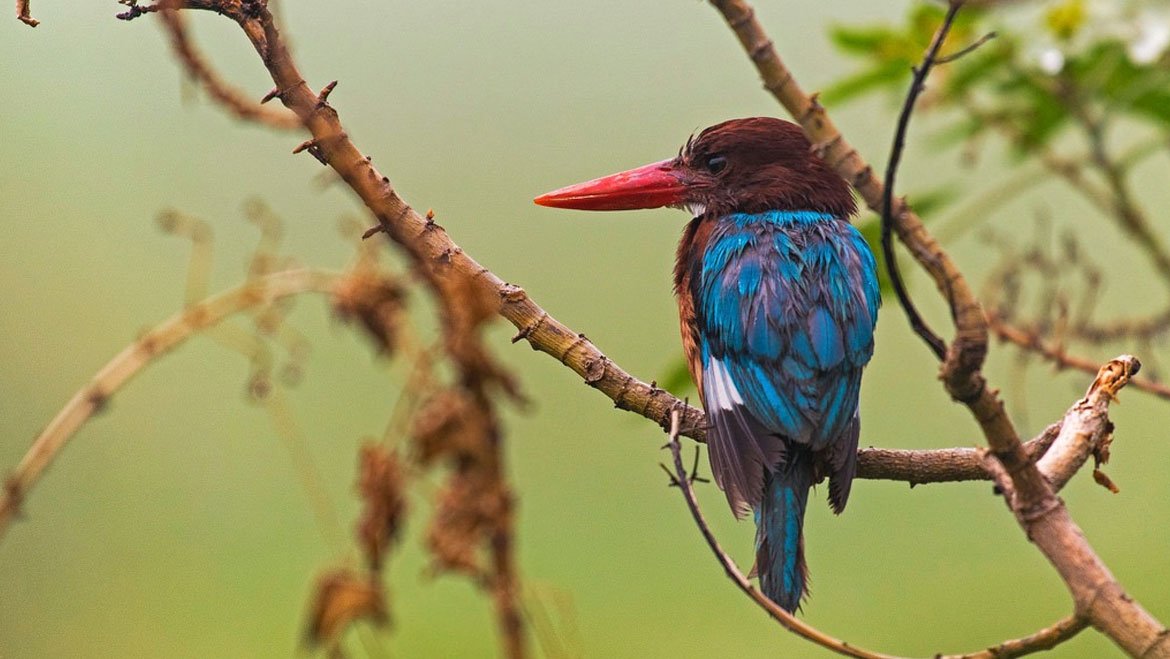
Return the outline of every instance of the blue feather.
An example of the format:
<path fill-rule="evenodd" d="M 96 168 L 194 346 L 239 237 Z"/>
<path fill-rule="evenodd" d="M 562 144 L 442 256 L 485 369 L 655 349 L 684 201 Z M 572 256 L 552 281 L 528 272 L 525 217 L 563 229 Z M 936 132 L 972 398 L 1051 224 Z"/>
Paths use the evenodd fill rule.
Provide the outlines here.
<path fill-rule="evenodd" d="M 698 279 L 692 282 L 702 359 L 704 398 L 712 423 L 710 450 L 714 475 L 737 513 L 745 505 L 755 510 L 758 526 L 758 561 L 763 592 L 790 611 L 798 605 L 805 584 L 801 526 L 816 461 L 826 459 L 820 453 L 837 446 L 838 456 L 854 450 L 857 439 L 857 409 L 861 372 L 873 352 L 873 332 L 880 302 L 875 261 L 863 238 L 850 224 L 829 214 L 808 211 L 776 211 L 757 214 L 731 214 L 716 221 L 702 257 Z M 847 481 L 830 487 L 834 509 L 842 508 L 849 489 Z M 841 473 L 852 479 L 851 467 Z"/>

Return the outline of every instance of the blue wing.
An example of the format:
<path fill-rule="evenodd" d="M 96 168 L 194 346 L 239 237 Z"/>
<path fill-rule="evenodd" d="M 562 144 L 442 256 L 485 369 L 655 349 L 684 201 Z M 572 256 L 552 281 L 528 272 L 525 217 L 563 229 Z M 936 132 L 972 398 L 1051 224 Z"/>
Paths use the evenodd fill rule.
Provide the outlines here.
<path fill-rule="evenodd" d="M 873 256 L 861 235 L 846 222 L 818 213 L 775 212 L 756 215 L 733 215 L 720 219 L 708 242 L 695 295 L 703 362 L 703 395 L 712 425 L 710 448 L 716 478 L 737 513 L 759 504 L 765 471 L 782 463 L 791 443 L 815 451 L 831 450 L 833 471 L 852 465 L 851 448 L 857 444 L 857 404 L 862 370 L 873 353 L 873 331 L 880 299 Z M 843 507 L 852 474 L 838 485 L 833 507 Z"/>

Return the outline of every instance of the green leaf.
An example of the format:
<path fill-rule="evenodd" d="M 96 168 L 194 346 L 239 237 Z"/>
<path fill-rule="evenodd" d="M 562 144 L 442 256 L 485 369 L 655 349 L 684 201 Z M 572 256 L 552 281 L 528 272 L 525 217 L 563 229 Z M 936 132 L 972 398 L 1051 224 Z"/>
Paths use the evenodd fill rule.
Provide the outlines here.
<path fill-rule="evenodd" d="M 830 29 L 830 39 L 842 52 L 871 58 L 883 51 L 888 49 L 890 45 L 905 40 L 899 32 L 887 27 L 854 27 L 836 26 Z"/>
<path fill-rule="evenodd" d="M 910 70 L 902 61 L 891 61 L 868 70 L 848 77 L 833 84 L 822 93 L 821 97 L 822 101 L 828 104 L 834 104 L 846 102 L 866 93 L 884 88 L 892 90 L 897 89 L 904 80 L 909 78 Z"/>
<path fill-rule="evenodd" d="M 677 396 L 681 396 L 695 391 L 694 383 L 691 378 L 685 357 L 679 356 L 669 364 L 657 380 L 658 386 Z"/>

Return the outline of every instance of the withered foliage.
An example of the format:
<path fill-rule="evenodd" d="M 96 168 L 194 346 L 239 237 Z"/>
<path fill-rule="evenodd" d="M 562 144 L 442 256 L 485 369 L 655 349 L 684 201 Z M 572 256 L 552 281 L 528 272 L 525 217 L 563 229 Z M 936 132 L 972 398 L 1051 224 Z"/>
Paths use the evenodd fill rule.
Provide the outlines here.
<path fill-rule="evenodd" d="M 342 319 L 356 319 L 374 342 L 380 352 L 388 356 L 393 354 L 399 343 L 402 318 L 406 300 L 405 289 L 398 281 L 381 273 L 368 272 L 361 275 L 352 277 L 335 291 L 332 302 L 335 311 Z"/>
<path fill-rule="evenodd" d="M 488 429 L 487 419 L 482 418 L 483 407 L 476 405 L 469 394 L 460 387 L 451 387 L 434 393 L 425 400 L 412 420 L 411 435 L 420 462 L 426 466 L 441 458 L 449 458 L 452 464 L 481 461 L 486 457 L 483 453 L 491 450 L 491 442 L 481 434 Z"/>
<path fill-rule="evenodd" d="M 514 377 L 497 363 L 481 340 L 481 327 L 496 314 L 498 301 L 462 277 L 446 276 L 443 258 L 436 264 L 415 263 L 415 271 L 438 307 L 441 335 L 433 346 L 417 345 L 417 334 L 409 329 L 405 284 L 379 271 L 352 277 L 334 292 L 333 307 L 342 318 L 354 318 L 384 355 L 415 355 L 415 369 L 422 371 L 407 382 L 403 397 L 415 403 L 407 426 L 408 449 L 401 456 L 378 444 L 362 448 L 358 489 L 364 504 L 355 535 L 373 579 L 382 572 L 388 551 L 398 536 L 406 514 L 405 493 L 407 472 L 440 470 L 445 478 L 433 501 L 434 514 L 425 536 L 433 575 L 450 572 L 468 575 L 492 595 L 509 656 L 522 656 L 524 641 L 512 555 L 512 494 L 506 479 L 496 404 L 500 395 L 518 402 L 523 400 Z"/>
<path fill-rule="evenodd" d="M 307 622 L 306 642 L 313 646 L 331 645 L 336 644 L 347 627 L 356 620 L 366 620 L 376 625 L 386 625 L 389 621 L 388 610 L 377 579 L 342 569 L 323 574 L 317 581 Z"/>
<path fill-rule="evenodd" d="M 369 569 L 374 572 L 380 571 L 384 557 L 391 544 L 397 541 L 406 513 L 405 484 L 406 470 L 397 454 L 379 445 L 370 443 L 362 447 L 359 456 L 358 492 L 364 504 L 356 529 L 358 541 L 364 553 Z"/>

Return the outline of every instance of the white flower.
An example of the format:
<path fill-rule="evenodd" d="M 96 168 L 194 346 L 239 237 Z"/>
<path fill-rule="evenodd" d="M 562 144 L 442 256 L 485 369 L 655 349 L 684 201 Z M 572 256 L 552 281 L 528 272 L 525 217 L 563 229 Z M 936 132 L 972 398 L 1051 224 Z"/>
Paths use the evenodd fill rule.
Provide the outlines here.
<path fill-rule="evenodd" d="M 1130 37 L 1127 41 L 1127 52 L 1132 62 L 1138 66 L 1151 64 L 1160 58 L 1170 44 L 1170 17 L 1166 13 L 1143 10 L 1137 16 L 1135 20 L 1131 25 L 1132 31 Z"/>

